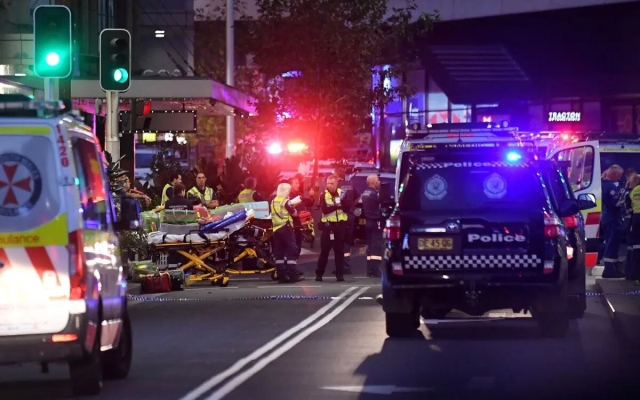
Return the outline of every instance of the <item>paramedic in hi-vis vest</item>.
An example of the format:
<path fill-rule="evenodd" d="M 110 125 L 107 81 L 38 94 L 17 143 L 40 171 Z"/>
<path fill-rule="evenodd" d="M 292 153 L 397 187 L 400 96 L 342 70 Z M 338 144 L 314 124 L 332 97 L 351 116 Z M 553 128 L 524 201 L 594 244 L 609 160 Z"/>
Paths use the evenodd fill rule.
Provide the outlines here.
<path fill-rule="evenodd" d="M 181 183 L 181 175 L 179 174 L 174 174 L 176 173 L 170 175 L 170 183 L 167 183 L 164 187 L 162 193 L 161 205 L 164 206 L 167 201 L 171 198 L 172 198 L 174 193 L 174 189 L 173 189 L 176 184 Z"/>
<path fill-rule="evenodd" d="M 296 245 L 294 233 L 293 216 L 296 214 L 295 205 L 302 201 L 299 197 L 289 200 L 289 196 L 291 189 L 291 185 L 287 183 L 280 183 L 277 188 L 277 194 L 270 204 L 270 209 L 273 226 L 272 246 L 274 259 L 276 264 L 276 272 L 279 283 L 294 283 L 304 279 L 303 274 L 297 270 L 298 249 Z"/>
<path fill-rule="evenodd" d="M 187 192 L 187 197 L 194 199 L 199 199 L 204 206 L 209 209 L 213 209 L 219 206 L 217 195 L 213 189 L 206 186 L 206 178 L 205 173 L 199 172 L 196 177 L 196 185 Z"/>
<path fill-rule="evenodd" d="M 629 278 L 635 281 L 636 284 L 640 284 L 640 175 L 636 175 L 631 178 L 629 182 L 632 189 L 629 195 L 632 210 L 631 223 L 631 229 L 629 237 L 631 243 L 627 245 L 631 248 L 631 260 L 627 260 L 630 268 Z"/>
<path fill-rule="evenodd" d="M 347 226 L 347 214 L 344 212 L 341 200 L 341 191 L 338 187 L 338 176 L 332 175 L 327 178 L 326 190 L 320 197 L 319 204 L 322 214 L 321 222 L 319 226 L 322 232 L 321 237 L 321 250 L 318 261 L 316 273 L 316 281 L 321 281 L 325 271 L 331 249 L 334 251 L 335 271 L 337 281 L 344 281 L 344 252 L 345 238 Z"/>
<path fill-rule="evenodd" d="M 238 194 L 238 203 L 243 203 L 260 202 L 265 200 L 255 189 L 257 184 L 255 178 L 251 177 L 245 178 L 244 189 Z"/>

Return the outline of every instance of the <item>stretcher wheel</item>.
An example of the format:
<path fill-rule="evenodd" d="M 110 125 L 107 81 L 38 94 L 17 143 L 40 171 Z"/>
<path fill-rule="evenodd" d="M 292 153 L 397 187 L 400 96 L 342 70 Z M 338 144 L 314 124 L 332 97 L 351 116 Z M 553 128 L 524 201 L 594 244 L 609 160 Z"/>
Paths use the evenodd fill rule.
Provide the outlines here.
<path fill-rule="evenodd" d="M 275 281 L 278 279 L 276 271 L 273 271 L 271 274 L 271 279 Z"/>
<path fill-rule="evenodd" d="M 219 286 L 222 287 L 228 287 L 229 283 L 229 280 L 225 280 L 227 281 L 221 279 L 218 283 Z"/>

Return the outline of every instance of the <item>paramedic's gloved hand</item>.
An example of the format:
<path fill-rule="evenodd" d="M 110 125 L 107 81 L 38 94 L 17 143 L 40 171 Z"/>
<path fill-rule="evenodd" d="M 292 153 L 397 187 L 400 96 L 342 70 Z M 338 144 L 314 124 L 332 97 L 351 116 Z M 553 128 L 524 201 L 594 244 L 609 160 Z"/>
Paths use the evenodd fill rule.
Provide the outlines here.
<path fill-rule="evenodd" d="M 302 201 L 301 195 L 300 197 L 299 195 L 292 199 L 290 200 L 290 204 L 294 206 L 295 206 L 301 203 Z"/>

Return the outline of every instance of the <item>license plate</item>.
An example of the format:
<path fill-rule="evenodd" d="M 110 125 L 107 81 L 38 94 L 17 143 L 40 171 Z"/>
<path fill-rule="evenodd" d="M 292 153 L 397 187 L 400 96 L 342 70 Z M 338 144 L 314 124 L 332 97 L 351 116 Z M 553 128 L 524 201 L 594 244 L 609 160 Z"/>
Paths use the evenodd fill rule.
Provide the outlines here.
<path fill-rule="evenodd" d="M 418 250 L 453 250 L 453 238 L 418 238 Z"/>
<path fill-rule="evenodd" d="M 366 219 L 360 219 L 359 221 L 359 225 L 365 225 L 366 223 Z"/>

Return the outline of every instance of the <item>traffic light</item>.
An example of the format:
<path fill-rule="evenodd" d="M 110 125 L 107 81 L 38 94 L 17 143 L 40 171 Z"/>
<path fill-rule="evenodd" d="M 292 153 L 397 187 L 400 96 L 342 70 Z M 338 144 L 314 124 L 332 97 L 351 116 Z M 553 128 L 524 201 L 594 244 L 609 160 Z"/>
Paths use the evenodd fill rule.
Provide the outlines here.
<path fill-rule="evenodd" d="M 64 78 L 70 75 L 72 70 L 72 19 L 70 9 L 64 6 L 50 6 L 38 6 L 34 11 L 33 17 L 34 31 L 34 71 L 37 76 L 44 78 Z"/>
<path fill-rule="evenodd" d="M 130 87 L 131 79 L 131 37 L 130 32 L 124 29 L 104 29 L 100 34 L 100 85 L 103 90 L 109 91 L 126 92 Z"/>

